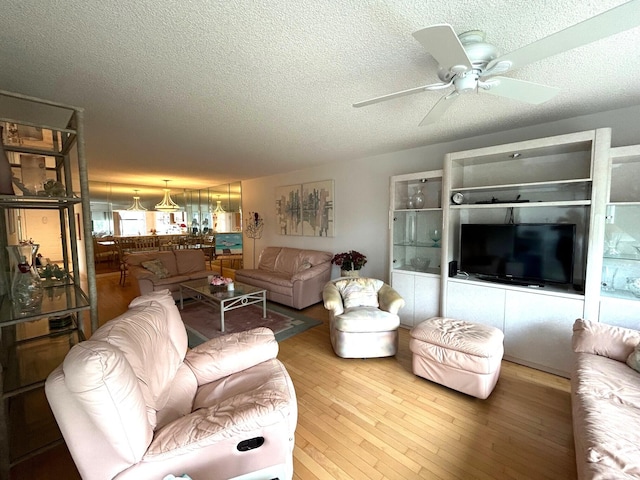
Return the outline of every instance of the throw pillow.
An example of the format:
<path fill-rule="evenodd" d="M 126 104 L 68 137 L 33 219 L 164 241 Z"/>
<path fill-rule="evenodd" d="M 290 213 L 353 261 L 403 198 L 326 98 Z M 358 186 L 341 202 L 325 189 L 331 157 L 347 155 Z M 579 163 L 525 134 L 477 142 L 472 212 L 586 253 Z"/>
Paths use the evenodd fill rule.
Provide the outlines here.
<path fill-rule="evenodd" d="M 337 281 L 335 285 L 341 294 L 345 309 L 357 307 L 378 307 L 378 292 L 384 283 L 380 280 L 367 278 L 351 278 Z"/>
<path fill-rule="evenodd" d="M 297 272 L 300 272 L 308 269 L 312 267 L 311 263 L 307 261 L 306 261 L 302 263 L 301 264 L 298 268 Z"/>
<path fill-rule="evenodd" d="M 156 259 L 157 260 L 151 260 L 140 263 L 144 268 L 154 273 L 157 277 L 162 279 L 170 276 L 170 274 L 166 267 L 165 267 L 160 260 Z"/>
<path fill-rule="evenodd" d="M 628 357 L 626 361 L 627 365 L 633 369 L 639 372 L 640 372 L 640 344 L 638 344 Z"/>

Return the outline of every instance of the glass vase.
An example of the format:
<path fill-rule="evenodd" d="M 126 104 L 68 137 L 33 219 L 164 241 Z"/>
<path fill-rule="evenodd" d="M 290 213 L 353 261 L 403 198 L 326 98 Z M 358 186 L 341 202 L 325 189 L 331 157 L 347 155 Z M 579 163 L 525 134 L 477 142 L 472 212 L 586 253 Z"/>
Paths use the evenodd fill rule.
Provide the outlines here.
<path fill-rule="evenodd" d="M 35 270 L 33 261 L 37 252 L 39 245 L 33 244 L 27 244 L 23 245 L 11 245 L 7 246 L 10 256 L 12 281 L 11 282 L 11 296 L 13 304 L 20 313 L 28 313 L 36 310 L 40 307 L 43 296 L 42 284 L 38 274 Z"/>
<path fill-rule="evenodd" d="M 421 209 L 424 208 L 425 204 L 425 196 L 423 192 L 422 191 L 422 187 L 418 187 L 415 192 L 413 196 L 413 208 L 417 209 Z"/>

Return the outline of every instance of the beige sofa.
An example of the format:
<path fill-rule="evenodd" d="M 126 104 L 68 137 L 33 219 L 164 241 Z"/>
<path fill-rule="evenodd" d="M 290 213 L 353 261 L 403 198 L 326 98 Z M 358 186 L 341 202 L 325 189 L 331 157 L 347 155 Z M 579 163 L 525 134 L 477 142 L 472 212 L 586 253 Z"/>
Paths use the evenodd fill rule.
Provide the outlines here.
<path fill-rule="evenodd" d="M 294 435 L 297 421 L 297 405 L 294 387 L 285 366 L 277 359 L 278 345 L 272 331 L 263 327 L 218 337 L 191 349 L 187 348 L 187 335 L 178 309 L 167 290 L 135 298 L 126 312 L 97 329 L 90 339 L 74 346 L 61 364 L 48 377 L 45 387 L 46 395 L 72 457 L 83 479 L 88 480 L 118 479 L 122 480 L 161 479 L 170 474 L 198 479 L 220 480 L 239 477 L 292 479 Z"/>
<path fill-rule="evenodd" d="M 282 247 L 267 247 L 261 252 L 257 269 L 241 269 L 235 271 L 235 281 L 266 289 L 268 299 L 297 309 L 301 309 L 322 301 L 322 289 L 331 276 L 331 261 L 333 254 L 329 252 Z"/>
<path fill-rule="evenodd" d="M 640 373 L 627 365 L 626 361 L 632 353 L 636 355 L 640 337 L 639 331 L 578 319 L 573 325 L 573 344 L 575 363 L 571 378 L 573 425 L 578 476 L 580 480 L 640 478 L 640 387 Z"/>
<path fill-rule="evenodd" d="M 180 293 L 179 284 L 190 280 L 207 277 L 211 272 L 206 269 L 205 255 L 201 249 L 174 249 L 176 250 L 132 253 L 125 255 L 125 261 L 126 267 L 131 275 L 136 279 L 141 295 L 166 289 L 170 291 L 175 300 L 179 299 Z M 154 260 L 158 260 L 167 271 L 160 274 L 154 272 L 142 265 Z"/>

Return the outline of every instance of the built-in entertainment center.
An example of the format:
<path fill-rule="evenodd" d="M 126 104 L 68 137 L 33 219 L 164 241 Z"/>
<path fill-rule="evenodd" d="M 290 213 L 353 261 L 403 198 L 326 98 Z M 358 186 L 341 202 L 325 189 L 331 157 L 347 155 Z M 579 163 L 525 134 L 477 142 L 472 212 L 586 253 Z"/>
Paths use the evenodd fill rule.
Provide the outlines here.
<path fill-rule="evenodd" d="M 611 129 L 593 130 L 445 154 L 442 171 L 423 172 L 392 177 L 390 187 L 390 276 L 392 285 L 405 298 L 406 306 L 400 313 L 402 326 L 411 327 L 431 316 L 439 315 L 495 326 L 504 332 L 505 359 L 568 377 L 572 362 L 571 334 L 574 321 L 581 318 L 640 329 L 640 187 L 640 145 L 611 148 Z"/>
<path fill-rule="evenodd" d="M 390 282 L 407 303 L 400 313 L 402 326 L 412 327 L 429 317 L 439 315 L 495 326 L 504 332 L 505 359 L 568 377 L 572 362 L 571 336 L 574 320 L 581 318 L 640 329 L 640 221 L 640 145 L 611 148 L 611 128 L 593 130 L 445 154 L 443 170 L 391 176 L 389 221 L 390 233 Z"/>
<path fill-rule="evenodd" d="M 458 271 L 454 276 L 442 275 L 441 280 L 441 311 L 443 315 L 493 325 L 505 332 L 505 358 L 514 361 L 562 375 L 569 375 L 572 355 L 570 339 L 574 320 L 580 317 L 597 318 L 599 289 L 602 264 L 602 242 L 606 209 L 604 194 L 606 190 L 610 144 L 610 129 L 595 130 L 452 153 L 445 155 L 443 179 L 443 197 L 448 200 L 443 207 L 443 228 L 446 238 L 442 247 L 443 263 L 458 262 Z"/>

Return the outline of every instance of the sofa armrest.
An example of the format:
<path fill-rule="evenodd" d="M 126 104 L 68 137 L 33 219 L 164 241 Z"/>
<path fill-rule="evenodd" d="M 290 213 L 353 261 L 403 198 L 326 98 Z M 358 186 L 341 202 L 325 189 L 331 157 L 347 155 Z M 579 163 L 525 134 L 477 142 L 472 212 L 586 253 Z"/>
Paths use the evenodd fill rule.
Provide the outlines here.
<path fill-rule="evenodd" d="M 157 279 L 157 276 L 148 270 L 142 267 L 134 265 L 128 265 L 129 274 L 135 278 L 139 287 L 140 295 L 145 295 L 150 293 L 154 291 L 155 283 L 155 279 Z"/>
<path fill-rule="evenodd" d="M 405 305 L 405 302 L 401 295 L 390 286 L 385 283 L 380 289 L 378 293 L 378 298 L 380 309 L 395 314 Z"/>
<path fill-rule="evenodd" d="M 250 330 L 226 335 L 212 339 L 188 351 L 185 358 L 185 363 L 190 367 L 197 379 L 199 386 L 220 379 L 276 357 L 278 353 L 278 344 L 272 331 L 264 326 Z"/>
<path fill-rule="evenodd" d="M 341 315 L 344 311 L 344 307 L 342 297 L 339 291 L 333 282 L 328 282 L 323 289 L 323 297 L 324 307 L 331 312 L 335 316 Z"/>
<path fill-rule="evenodd" d="M 572 342 L 573 351 L 577 353 L 588 353 L 602 356 L 624 362 L 631 353 L 640 342 L 640 331 L 614 326 L 598 322 L 594 322 L 582 319 L 578 319 L 574 322 Z"/>
<path fill-rule="evenodd" d="M 303 281 L 311 279 L 326 272 L 330 268 L 330 264 L 326 263 L 322 263 L 311 267 L 296 273 L 291 277 L 291 282 L 299 281 Z"/>

